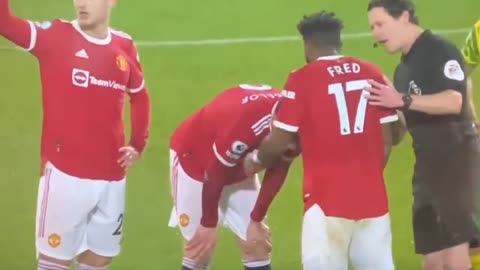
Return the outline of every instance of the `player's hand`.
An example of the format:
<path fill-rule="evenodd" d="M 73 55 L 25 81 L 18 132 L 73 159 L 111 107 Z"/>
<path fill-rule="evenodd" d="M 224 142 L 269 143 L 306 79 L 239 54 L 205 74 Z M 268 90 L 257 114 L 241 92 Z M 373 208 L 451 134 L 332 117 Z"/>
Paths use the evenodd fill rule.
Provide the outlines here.
<path fill-rule="evenodd" d="M 244 171 L 247 176 L 250 176 L 255 174 L 265 169 L 263 166 L 256 162 L 255 163 L 254 154 L 255 156 L 254 152 L 250 152 L 252 153 L 248 153 L 244 159 L 243 162 Z"/>
<path fill-rule="evenodd" d="M 196 262 L 194 263 L 200 264 L 207 263 L 212 254 L 216 244 L 217 240 L 217 227 L 213 228 L 205 227 L 200 224 L 195 234 L 191 240 L 187 242 L 185 249 L 186 254 L 188 258 L 190 258 Z"/>
<path fill-rule="evenodd" d="M 263 222 L 258 222 L 251 220 L 248 227 L 247 231 L 246 250 L 247 255 L 253 259 L 257 259 L 255 257 L 256 254 L 266 254 L 270 253 L 272 248 L 271 239 L 271 233 L 269 227 Z"/>
<path fill-rule="evenodd" d="M 385 75 L 384 80 L 387 84 L 383 84 L 373 80 L 368 80 L 368 82 L 371 86 L 364 89 L 369 93 L 365 97 L 369 102 L 370 105 L 379 106 L 389 108 L 401 108 L 404 104 L 402 97 L 402 94 L 397 91 L 393 85 Z"/>
<path fill-rule="evenodd" d="M 131 167 L 139 158 L 140 157 L 139 153 L 134 147 L 130 146 L 124 146 L 119 149 L 120 154 L 121 152 L 121 157 L 119 158 L 117 162 L 119 163 L 122 168 L 127 169 Z"/>

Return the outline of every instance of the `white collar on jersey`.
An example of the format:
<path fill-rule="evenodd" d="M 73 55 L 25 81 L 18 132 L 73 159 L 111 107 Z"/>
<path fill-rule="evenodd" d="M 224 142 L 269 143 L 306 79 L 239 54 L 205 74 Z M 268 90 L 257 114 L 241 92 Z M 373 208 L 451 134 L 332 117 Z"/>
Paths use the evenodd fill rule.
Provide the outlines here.
<path fill-rule="evenodd" d="M 91 36 L 87 34 L 83 31 L 80 28 L 79 24 L 77 20 L 75 20 L 71 22 L 71 23 L 74 28 L 75 29 L 88 41 L 95 44 L 100 45 L 107 45 L 111 42 L 112 36 L 111 38 L 111 33 L 110 29 L 109 29 L 107 38 L 102 39 L 96 38 Z"/>
<path fill-rule="evenodd" d="M 269 85 L 264 84 L 260 85 L 242 84 L 240 84 L 239 87 L 246 90 L 263 91 L 267 90 L 271 90 L 273 88 Z"/>
<path fill-rule="evenodd" d="M 318 60 L 335 60 L 343 57 L 343 55 L 331 55 L 329 56 L 323 56 L 316 59 Z"/>

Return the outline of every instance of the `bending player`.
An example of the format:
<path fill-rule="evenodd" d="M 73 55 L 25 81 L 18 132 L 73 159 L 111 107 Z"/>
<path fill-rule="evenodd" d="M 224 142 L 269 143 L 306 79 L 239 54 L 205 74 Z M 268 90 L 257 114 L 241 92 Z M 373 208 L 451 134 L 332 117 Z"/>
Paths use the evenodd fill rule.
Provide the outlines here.
<path fill-rule="evenodd" d="M 216 241 L 218 224 L 225 225 L 237 236 L 245 268 L 249 270 L 270 270 L 270 234 L 263 220 L 259 221 L 262 239 L 249 248 L 246 245 L 247 228 L 250 220 L 250 214 L 257 198 L 260 186 L 257 175 L 248 176 L 244 173 L 241 161 L 245 155 L 255 149 L 270 131 L 272 110 L 281 93 L 267 85 L 257 86 L 243 84 L 225 90 L 201 109 L 186 119 L 175 131 L 171 139 L 170 160 L 172 188 L 174 206 L 169 226 L 179 226 L 185 243 L 184 248 L 183 269 L 207 269 Z M 290 162 L 280 162 L 266 172 L 264 179 L 273 183 L 270 187 L 273 192 L 279 189 L 287 174 Z"/>

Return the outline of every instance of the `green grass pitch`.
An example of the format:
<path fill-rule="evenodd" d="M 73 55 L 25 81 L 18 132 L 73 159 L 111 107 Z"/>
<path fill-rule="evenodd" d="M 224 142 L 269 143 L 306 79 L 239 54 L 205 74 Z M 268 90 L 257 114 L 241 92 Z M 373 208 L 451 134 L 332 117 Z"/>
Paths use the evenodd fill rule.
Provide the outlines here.
<path fill-rule="evenodd" d="M 166 227 L 171 207 L 168 176 L 168 143 L 171 132 L 182 119 L 210 99 L 221 89 L 239 83 L 267 83 L 281 88 L 289 72 L 304 64 L 302 43 L 298 40 L 293 41 L 193 46 L 139 46 L 148 86 L 152 97 L 153 117 L 150 142 L 142 160 L 129 175 L 124 247 L 120 257 L 115 260 L 111 268 L 120 270 L 179 269 L 181 257 L 181 247 L 177 231 Z M 26 270 L 35 268 L 34 222 L 39 160 L 39 143 L 41 123 L 41 106 L 38 67 L 34 58 L 22 52 L 0 49 L 0 76 L 1 80 L 0 119 L 0 269 Z M 296 25 L 303 14 L 325 9 L 333 10 L 345 21 L 346 33 L 369 32 L 366 14 L 367 0 L 288 1 L 284 0 L 216 0 L 168 2 L 164 1 L 145 0 L 141 1 L 120 1 L 114 13 L 112 25 L 116 28 L 129 32 L 137 41 L 194 40 L 255 37 L 296 36 Z M 394 255 L 397 269 L 404 270 L 420 269 L 420 259 L 414 255 L 411 225 L 411 175 L 413 159 L 409 138 L 393 151 L 386 174 L 391 208 L 394 243 Z M 275 269 L 300 269 L 300 228 L 302 212 L 301 197 L 301 170 L 297 164 L 271 209 L 270 222 L 274 239 L 273 265 Z M 470 27 L 480 16 L 480 2 L 475 0 L 441 1 L 423 0 L 417 1 L 421 25 L 433 29 L 462 29 Z M 73 19 L 72 1 L 46 0 L 42 1 L 24 0 L 11 0 L 16 14 L 35 20 L 45 20 L 57 17 Z M 367 35 L 345 40 L 344 54 L 365 58 L 376 62 L 390 75 L 398 60 L 398 56 L 389 56 L 380 49 L 372 49 L 372 39 Z M 212 264 L 212 269 L 242 269 L 238 253 L 230 233 L 222 233 L 217 252 Z M 466 31 L 456 31 L 446 36 L 460 46 L 466 35 Z M 8 42 L 0 38 L 0 47 L 10 46 Z M 480 88 L 480 76 L 477 72 L 474 77 Z"/>

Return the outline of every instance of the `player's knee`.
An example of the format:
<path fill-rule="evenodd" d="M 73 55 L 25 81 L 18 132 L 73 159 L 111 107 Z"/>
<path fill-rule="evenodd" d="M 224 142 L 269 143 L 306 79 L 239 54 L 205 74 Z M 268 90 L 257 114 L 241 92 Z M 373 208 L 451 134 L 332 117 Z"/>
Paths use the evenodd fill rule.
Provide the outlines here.
<path fill-rule="evenodd" d="M 81 254 L 77 257 L 77 268 L 80 270 L 106 270 L 110 264 L 112 260 L 112 258 L 99 255 L 91 251 L 87 250 Z"/>

